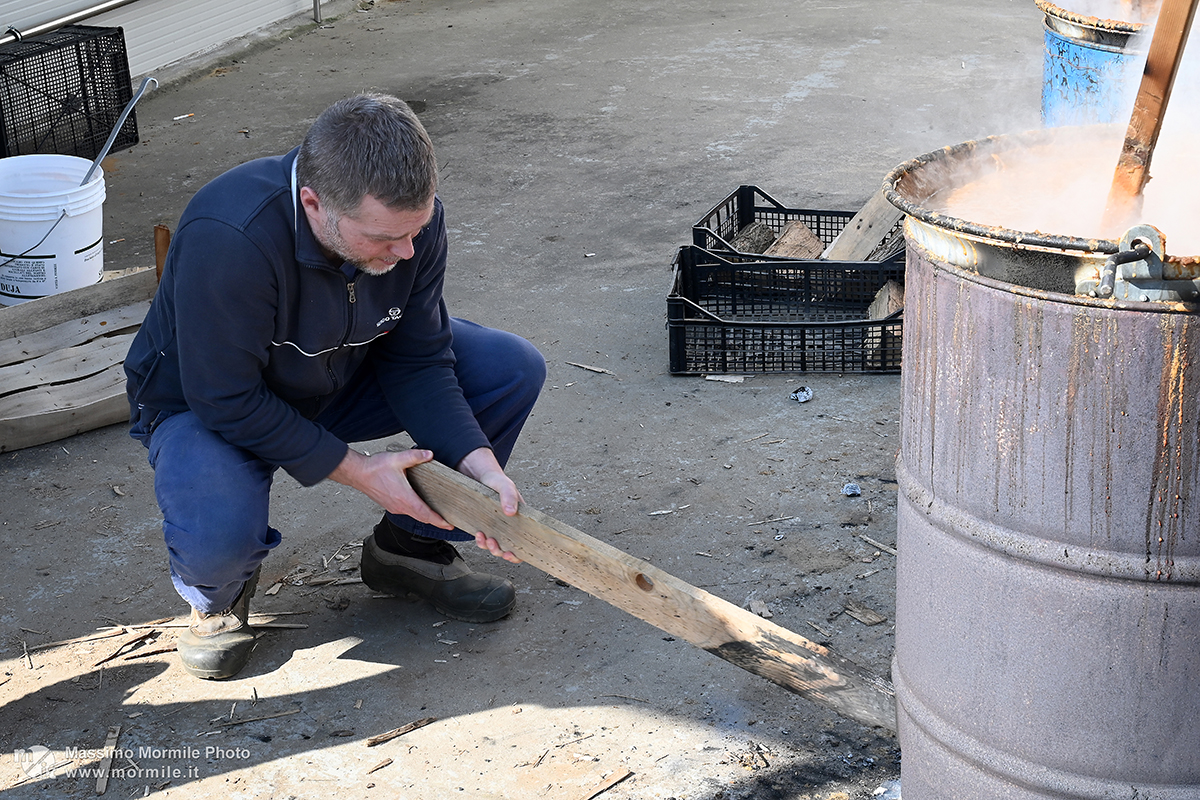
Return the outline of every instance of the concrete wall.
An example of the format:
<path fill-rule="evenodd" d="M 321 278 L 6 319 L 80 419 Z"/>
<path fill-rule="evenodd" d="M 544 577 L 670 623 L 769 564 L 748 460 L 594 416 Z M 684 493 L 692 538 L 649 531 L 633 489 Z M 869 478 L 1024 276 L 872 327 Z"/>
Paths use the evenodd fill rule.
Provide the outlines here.
<path fill-rule="evenodd" d="M 301 17 L 312 10 L 312 0 L 139 0 L 131 4 L 90 19 L 83 24 L 124 28 L 131 72 L 135 76 L 146 74 L 182 60 L 194 58 L 240 37 L 291 17 Z M 21 30 L 95 4 L 96 0 L 0 0 L 0 32 L 11 26 Z"/>

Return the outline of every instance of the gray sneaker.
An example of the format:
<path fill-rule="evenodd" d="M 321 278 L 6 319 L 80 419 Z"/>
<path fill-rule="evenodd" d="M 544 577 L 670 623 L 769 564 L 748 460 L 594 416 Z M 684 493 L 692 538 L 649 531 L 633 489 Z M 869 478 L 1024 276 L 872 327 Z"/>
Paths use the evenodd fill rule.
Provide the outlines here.
<path fill-rule="evenodd" d="M 256 641 L 256 632 L 248 625 L 249 601 L 255 592 L 260 570 L 256 570 L 230 607 L 221 612 L 207 613 L 192 609 L 190 624 L 178 638 L 177 647 L 183 666 L 187 672 L 197 677 L 208 679 L 224 679 L 232 677 L 244 668 Z"/>
<path fill-rule="evenodd" d="M 363 542 L 360 574 L 364 583 L 375 591 L 396 596 L 415 595 L 430 602 L 439 612 L 451 618 L 474 623 L 492 622 L 508 615 L 515 605 L 515 589 L 510 582 L 498 576 L 473 572 L 449 542 L 418 537 L 396 528 L 386 517 Z M 384 535 L 394 549 L 409 549 L 409 556 L 383 549 L 377 540 Z"/>

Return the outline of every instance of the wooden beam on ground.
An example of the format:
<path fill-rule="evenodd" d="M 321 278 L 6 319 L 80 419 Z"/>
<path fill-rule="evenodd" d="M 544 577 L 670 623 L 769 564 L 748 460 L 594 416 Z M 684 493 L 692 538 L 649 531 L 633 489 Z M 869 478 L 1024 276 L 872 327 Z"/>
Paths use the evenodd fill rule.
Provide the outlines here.
<path fill-rule="evenodd" d="M 494 491 L 434 461 L 409 468 L 406 475 L 424 500 L 447 520 L 466 531 L 484 531 L 524 561 L 643 620 L 668 633 L 862 724 L 896 730 L 895 698 L 890 683 L 812 641 L 768 621 L 522 504 L 516 517 L 505 517 Z"/>
<path fill-rule="evenodd" d="M 116 279 L 7 307 L 0 307 L 0 340 L 24 336 L 60 323 L 76 320 L 152 298 L 158 283 L 149 269 Z"/>
<path fill-rule="evenodd" d="M 1150 177 L 1149 170 L 1183 52 L 1200 0 L 1163 0 L 1151 43 L 1146 64 L 1109 195 L 1103 222 L 1104 229 L 1113 231 L 1135 225 L 1141 212 L 1143 190 Z"/>
<path fill-rule="evenodd" d="M 55 440 L 130 418 L 122 365 L 132 336 L 144 319 L 157 286 L 153 270 L 147 269 L 78 289 L 0 309 L 0 453 Z"/>
<path fill-rule="evenodd" d="M 889 202 L 881 188 L 867 202 L 850 221 L 822 256 L 829 260 L 852 261 L 865 261 L 881 243 L 902 216 L 902 212 Z"/>

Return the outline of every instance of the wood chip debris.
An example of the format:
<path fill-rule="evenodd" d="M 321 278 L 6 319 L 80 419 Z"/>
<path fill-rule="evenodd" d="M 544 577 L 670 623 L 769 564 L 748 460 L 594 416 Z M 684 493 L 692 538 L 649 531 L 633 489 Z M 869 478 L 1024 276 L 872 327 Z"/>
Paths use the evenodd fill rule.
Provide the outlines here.
<path fill-rule="evenodd" d="M 574 362 L 568 362 L 566 364 L 592 372 L 611 375 L 615 377 L 615 373 L 607 369 L 585 364 Z"/>
<path fill-rule="evenodd" d="M 845 610 L 847 614 L 866 625 L 871 626 L 885 622 L 887 617 L 866 606 L 856 601 L 850 600 L 845 603 Z"/>
<path fill-rule="evenodd" d="M 178 649 L 175 644 L 170 644 L 172 645 L 155 648 L 135 651 L 122 656 L 121 660 L 125 661 L 159 655 L 174 652 Z"/>
<path fill-rule="evenodd" d="M 138 634 L 135 634 L 123 642 L 113 651 L 108 655 L 93 663 L 92 667 L 97 667 L 116 658 L 126 652 L 126 648 L 157 635 L 158 631 L 154 629 L 150 629 Z"/>
<path fill-rule="evenodd" d="M 648 703 L 651 702 L 647 699 L 618 694 L 604 694 L 599 697 L 607 697 L 623 699 L 644 703 Z"/>
<path fill-rule="evenodd" d="M 365 743 L 369 748 L 386 742 L 404 735 L 408 733 L 437 721 L 437 717 L 427 717 L 407 724 L 398 728 L 368 738 Z"/>
<path fill-rule="evenodd" d="M 773 617 L 773 613 L 769 609 L 766 603 L 756 598 L 748 600 L 748 610 L 757 615 L 763 618 L 768 619 Z"/>
<path fill-rule="evenodd" d="M 877 548 L 894 556 L 898 555 L 898 551 L 893 547 L 882 543 L 864 534 L 859 534 L 857 537 Z"/>
<path fill-rule="evenodd" d="M 386 767 L 393 763 L 393 759 L 387 758 L 377 764 L 367 771 L 365 774 L 369 775 Z"/>
<path fill-rule="evenodd" d="M 806 622 L 821 635 L 827 638 L 831 637 L 833 634 L 833 632 L 825 629 L 820 626 L 816 623 L 810 620 Z"/>
<path fill-rule="evenodd" d="M 750 523 L 746 527 L 751 527 L 795 519 L 795 516 L 783 516 L 781 517 L 773 518 Z"/>
<path fill-rule="evenodd" d="M 228 727 L 260 721 L 273 719 L 294 714 L 300 713 L 301 709 L 297 708 L 290 710 L 268 715 L 237 720 L 231 720 L 220 723 L 217 727 Z"/>
<path fill-rule="evenodd" d="M 103 795 L 107 790 L 113 755 L 113 752 L 116 748 L 121 730 L 121 725 L 109 727 L 104 747 L 106 754 L 100 762 L 95 791 L 97 795 Z"/>
<path fill-rule="evenodd" d="M 256 628 L 285 629 L 306 629 L 310 625 L 303 623 L 286 623 L 270 621 L 249 621 L 250 626 Z M 155 627 L 168 628 L 187 628 L 191 624 L 188 622 L 173 622 L 160 625 Z"/>
<path fill-rule="evenodd" d="M 555 745 L 556 748 L 563 748 L 570 745 L 593 737 L 595 733 L 590 733 L 583 736 L 570 740 L 566 742 Z"/>
<path fill-rule="evenodd" d="M 633 771 L 623 768 L 615 772 L 602 782 L 599 786 L 582 796 L 580 800 L 592 800 L 628 778 L 634 775 Z"/>

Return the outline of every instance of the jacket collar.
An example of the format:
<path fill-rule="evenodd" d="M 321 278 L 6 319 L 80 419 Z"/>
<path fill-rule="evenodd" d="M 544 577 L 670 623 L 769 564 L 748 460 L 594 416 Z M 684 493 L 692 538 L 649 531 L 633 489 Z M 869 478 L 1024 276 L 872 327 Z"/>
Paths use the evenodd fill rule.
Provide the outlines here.
<path fill-rule="evenodd" d="M 336 269 L 325 256 L 316 240 L 299 199 L 299 188 L 296 173 L 296 161 L 299 148 L 297 147 L 284 157 L 284 166 L 289 176 L 291 204 L 295 246 L 295 261 L 306 266 Z"/>

